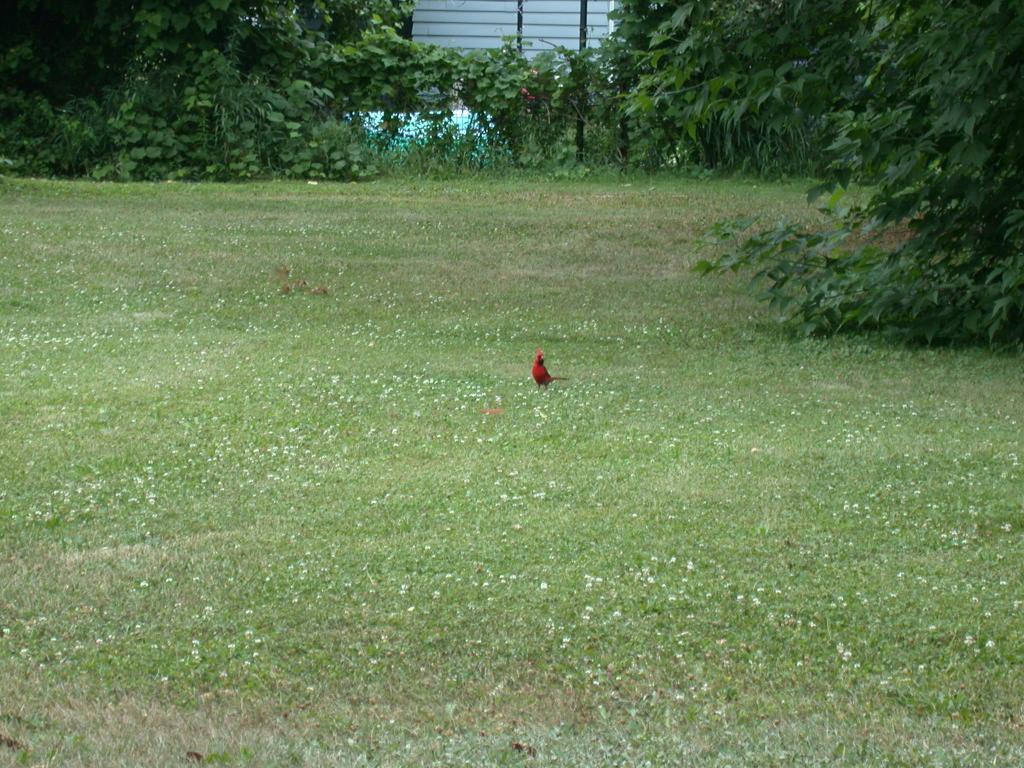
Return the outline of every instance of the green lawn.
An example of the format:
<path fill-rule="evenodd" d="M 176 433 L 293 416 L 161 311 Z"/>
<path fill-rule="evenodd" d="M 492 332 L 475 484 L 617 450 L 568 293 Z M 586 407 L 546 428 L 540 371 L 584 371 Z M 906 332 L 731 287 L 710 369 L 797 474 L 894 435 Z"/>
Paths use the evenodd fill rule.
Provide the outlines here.
<path fill-rule="evenodd" d="M 633 179 L 567 183 L 528 181 L 379 182 L 366 184 L 116 185 L 0 181 L 0 765 L 185 766 L 187 750 L 227 765 L 695 765 L 1008 765 L 1024 763 L 1024 378 L 1021 357 L 976 350 L 907 349 L 871 337 L 802 340 L 787 333 L 750 297 L 744 280 L 694 276 L 701 232 L 722 215 L 809 216 L 801 184 Z M 539 391 L 528 375 L 538 345 L 561 382 Z M 275 269 L 328 291 L 280 291 Z"/>

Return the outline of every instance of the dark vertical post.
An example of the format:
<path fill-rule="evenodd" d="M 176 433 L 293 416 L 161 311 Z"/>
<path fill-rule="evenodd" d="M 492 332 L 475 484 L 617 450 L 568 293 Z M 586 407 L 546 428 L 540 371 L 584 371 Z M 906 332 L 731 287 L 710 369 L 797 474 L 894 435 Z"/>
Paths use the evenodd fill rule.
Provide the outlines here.
<path fill-rule="evenodd" d="M 523 50 L 523 36 L 524 0 L 517 0 L 517 49 L 521 54 Z"/>
<path fill-rule="evenodd" d="M 585 88 L 581 87 L 577 94 L 577 116 L 576 137 L 577 159 L 582 163 L 585 145 L 584 134 L 584 112 L 587 96 Z M 587 22 L 588 0 L 580 0 L 579 50 L 582 52 L 587 46 Z"/>
<path fill-rule="evenodd" d="M 618 77 L 619 109 L 621 113 L 619 128 L 618 157 L 621 164 L 626 167 L 629 163 L 630 145 L 629 128 L 625 110 L 625 103 L 629 90 L 624 74 L 627 69 L 627 62 L 620 58 L 618 65 Z"/>

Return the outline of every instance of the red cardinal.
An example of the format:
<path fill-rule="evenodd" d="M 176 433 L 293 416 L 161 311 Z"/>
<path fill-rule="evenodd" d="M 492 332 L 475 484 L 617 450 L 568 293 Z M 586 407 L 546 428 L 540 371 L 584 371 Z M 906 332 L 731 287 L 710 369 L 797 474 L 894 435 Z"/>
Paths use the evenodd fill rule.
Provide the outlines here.
<path fill-rule="evenodd" d="M 554 377 L 550 375 L 544 364 L 544 358 L 542 350 L 537 349 L 536 355 L 532 369 L 532 375 L 538 386 L 547 387 L 549 383 L 555 380 L 564 380 L 565 377 Z"/>

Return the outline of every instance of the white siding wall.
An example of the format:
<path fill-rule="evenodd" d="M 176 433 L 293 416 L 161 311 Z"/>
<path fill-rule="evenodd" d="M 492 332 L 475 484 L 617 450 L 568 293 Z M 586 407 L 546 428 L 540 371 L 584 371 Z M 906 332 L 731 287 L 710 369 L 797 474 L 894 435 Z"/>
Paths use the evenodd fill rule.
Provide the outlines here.
<path fill-rule="evenodd" d="M 579 0 L 524 0 L 524 50 L 527 50 L 527 42 L 532 43 L 529 48 L 537 51 L 549 49 L 555 46 L 578 49 L 579 45 L 580 5 Z M 608 1 L 588 0 L 587 9 L 587 42 L 589 48 L 597 44 L 599 40 L 608 34 Z"/>
<path fill-rule="evenodd" d="M 517 0 L 419 0 L 413 14 L 413 40 L 466 50 L 501 47 L 503 37 L 515 37 L 517 30 Z M 578 49 L 580 0 L 524 0 L 523 29 L 524 51 L 529 55 L 558 46 Z M 609 0 L 588 0 L 588 47 L 595 44 L 609 32 Z"/>

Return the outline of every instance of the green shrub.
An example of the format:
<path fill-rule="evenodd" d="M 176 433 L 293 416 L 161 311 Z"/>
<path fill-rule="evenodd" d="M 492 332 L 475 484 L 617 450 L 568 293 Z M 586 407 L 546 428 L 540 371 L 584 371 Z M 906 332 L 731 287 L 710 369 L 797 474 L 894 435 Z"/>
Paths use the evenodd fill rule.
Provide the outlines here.
<path fill-rule="evenodd" d="M 704 270 L 752 265 L 767 285 L 766 295 L 811 332 L 869 326 L 918 341 L 1024 343 L 1024 134 L 1020 119 L 1024 96 L 1020 70 L 1024 47 L 1024 19 L 1010 3 L 982 0 L 955 7 L 937 0 L 912 5 L 893 0 L 878 0 L 863 20 L 877 57 L 864 82 L 864 91 L 856 108 L 839 110 L 830 117 L 835 139 L 829 149 L 839 202 L 844 184 L 854 177 L 872 190 L 865 203 L 849 212 L 834 231 L 815 232 L 785 225 L 752 238 L 716 262 L 701 264 Z M 880 235 L 891 240 L 886 248 L 870 242 Z"/>
<path fill-rule="evenodd" d="M 107 135 L 99 106 L 89 100 L 77 100 L 68 104 L 62 109 L 54 109 L 44 98 L 4 93 L 0 98 L 0 154 L 9 158 L 13 172 L 25 175 L 41 175 L 78 176 L 87 173 L 90 161 L 101 152 L 107 140 Z"/>
<path fill-rule="evenodd" d="M 678 165 L 693 162 L 709 167 L 776 175 L 785 173 L 808 174 L 824 171 L 823 149 L 831 141 L 823 118 L 830 111 L 843 108 L 858 98 L 865 54 L 858 4 L 839 0 L 780 2 L 773 0 L 723 0 L 711 3 L 689 2 L 652 5 L 644 0 L 625 0 L 618 7 L 618 36 L 623 42 L 625 62 L 619 67 L 631 79 L 629 110 L 638 127 L 638 139 L 654 145 L 662 163 Z"/>
<path fill-rule="evenodd" d="M 102 102 L 82 98 L 57 111 L 41 97 L 9 96 L 0 106 L 10 117 L 0 134 L 0 153 L 13 159 L 18 172 L 57 176 L 89 175 L 101 179 L 153 179 L 176 178 L 224 180 L 266 177 L 353 179 L 366 177 L 385 167 L 430 172 L 509 165 L 563 170 L 575 164 L 575 131 L 578 118 L 586 120 L 590 137 L 611 137 L 618 128 L 612 110 L 601 105 L 610 94 L 608 60 L 595 52 L 550 51 L 530 60 L 512 46 L 466 54 L 401 39 L 390 29 L 372 25 L 355 41 L 337 46 L 321 41 L 301 68 L 286 67 L 288 74 L 245 67 L 245 42 L 229 38 L 223 49 L 207 47 L 191 56 L 188 71 L 140 61 Z M 383 130 L 371 138 L 357 127 L 359 114 L 384 112 Z M 476 118 L 470 132 L 456 130 L 451 121 L 454 107 L 471 109 Z M 588 159 L 599 162 L 615 153 L 613 141 L 592 143 Z M 419 133 L 410 141 L 404 125 L 414 115 Z M 606 119 L 617 127 L 605 131 Z"/>

